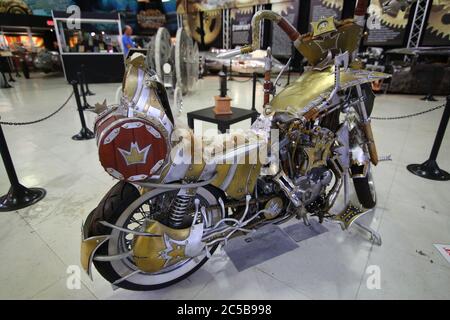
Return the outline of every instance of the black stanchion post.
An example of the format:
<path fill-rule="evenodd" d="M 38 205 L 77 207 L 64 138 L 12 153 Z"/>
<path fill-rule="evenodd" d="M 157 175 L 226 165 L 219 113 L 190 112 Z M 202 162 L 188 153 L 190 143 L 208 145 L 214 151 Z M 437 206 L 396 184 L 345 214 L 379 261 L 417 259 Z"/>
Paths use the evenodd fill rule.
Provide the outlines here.
<path fill-rule="evenodd" d="M 85 86 L 85 90 L 86 94 L 90 96 L 94 95 L 96 94 L 91 91 L 90 90 L 88 85 L 88 81 L 86 79 L 86 71 L 84 64 L 81 64 L 81 73 L 82 71 L 83 82 Z"/>
<path fill-rule="evenodd" d="M 39 188 L 27 188 L 20 184 L 11 158 L 4 134 L 0 124 L 0 151 L 11 186 L 7 194 L 0 197 L 0 211 L 12 211 L 27 207 L 37 202 L 45 197 L 46 193 L 45 189 Z"/>
<path fill-rule="evenodd" d="M 4 82 L 3 80 L 4 83 L 3 88 L 10 88 L 14 87 L 10 85 L 4 73 L 5 72 L 1 72 L 1 74 L 3 78 Z"/>
<path fill-rule="evenodd" d="M 434 98 L 433 94 L 434 84 L 434 80 L 433 82 L 430 78 L 428 85 L 428 93 L 420 100 L 427 101 L 436 101 L 438 100 Z"/>
<path fill-rule="evenodd" d="M 16 63 L 14 62 L 13 61 L 14 68 L 16 75 L 16 77 L 20 78 L 21 76 L 19 72 L 19 69 Z"/>
<path fill-rule="evenodd" d="M 24 76 L 26 79 L 30 79 L 30 74 L 28 65 L 26 61 L 24 60 L 26 59 L 21 59 L 21 63 L 22 71 L 24 75 Z"/>
<path fill-rule="evenodd" d="M 226 64 L 222 65 L 222 70 L 221 70 L 224 74 L 228 74 L 228 71 L 226 65 L 224 65 Z"/>
<path fill-rule="evenodd" d="M 17 66 L 14 60 L 10 57 L 8 59 L 10 63 L 11 68 L 11 72 L 14 72 L 16 76 L 17 77 L 21 77 L 18 71 L 18 70 Z"/>
<path fill-rule="evenodd" d="M 228 79 L 229 81 L 233 81 L 234 79 L 232 76 L 232 59 L 230 59 L 229 75 Z"/>
<path fill-rule="evenodd" d="M 86 123 L 84 116 L 83 109 L 78 88 L 78 82 L 74 80 L 71 83 L 73 87 L 73 91 L 74 93 L 77 106 L 77 109 L 79 114 L 82 127 L 80 132 L 72 137 L 73 140 L 86 140 L 93 139 L 94 135 L 92 131 L 91 131 L 87 128 Z"/>
<path fill-rule="evenodd" d="M 435 139 L 433 145 L 430 155 L 428 160 L 421 164 L 411 164 L 407 166 L 407 169 L 414 174 L 419 176 L 425 178 L 433 180 L 446 181 L 450 180 L 450 174 L 444 170 L 440 169 L 437 163 L 437 158 L 441 144 L 445 134 L 446 128 L 448 124 L 450 116 L 450 96 L 447 95 L 446 104 Z"/>
<path fill-rule="evenodd" d="M 437 101 L 432 94 L 436 94 L 437 92 L 435 89 L 439 87 L 444 77 L 445 71 L 445 64 L 435 63 L 430 64 L 426 63 L 424 64 L 420 64 L 420 69 L 418 66 L 418 70 L 421 70 L 421 76 L 427 79 L 428 85 L 427 94 L 420 100 L 429 101 Z"/>
<path fill-rule="evenodd" d="M 220 86 L 220 97 L 226 97 L 227 95 L 227 90 L 228 92 L 227 85 L 227 78 L 226 73 L 222 72 L 219 72 Z"/>
<path fill-rule="evenodd" d="M 86 98 L 86 94 L 84 89 L 83 78 L 82 73 L 81 72 L 77 72 L 77 74 L 78 82 L 80 86 L 81 92 L 83 99 L 83 103 L 82 108 L 85 109 L 92 109 L 93 107 L 89 105 Z"/>
<path fill-rule="evenodd" d="M 12 73 L 14 70 L 14 65 L 12 60 L 11 57 L 8 57 L 7 59 L 9 67 L 9 81 L 11 82 L 15 82 L 15 80 L 12 75 Z"/>
<path fill-rule="evenodd" d="M 256 90 L 257 74 L 255 71 L 252 75 L 253 79 L 252 86 L 252 105 L 251 109 L 254 110 L 256 110 Z"/>

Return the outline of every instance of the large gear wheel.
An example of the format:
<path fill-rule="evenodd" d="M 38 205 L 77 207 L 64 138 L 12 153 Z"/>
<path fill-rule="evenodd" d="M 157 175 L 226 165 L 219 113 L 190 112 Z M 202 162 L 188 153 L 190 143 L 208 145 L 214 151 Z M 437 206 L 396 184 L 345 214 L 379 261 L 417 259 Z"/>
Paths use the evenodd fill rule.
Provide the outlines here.
<path fill-rule="evenodd" d="M 450 0 L 434 0 L 429 17 L 427 29 L 432 33 L 438 36 L 443 38 L 450 37 Z"/>
<path fill-rule="evenodd" d="M 408 24 L 408 20 L 409 6 L 405 11 L 399 10 L 393 13 L 383 13 L 382 9 L 381 0 L 372 0 L 370 4 L 380 9 L 373 11 L 374 15 L 379 18 L 382 24 L 387 26 L 396 28 L 401 29 L 406 28 L 407 22 Z"/>
<path fill-rule="evenodd" d="M 293 2 L 282 2 L 280 3 L 274 3 L 272 6 L 273 9 L 272 10 L 281 15 L 285 17 L 286 16 L 288 15 L 289 11 L 290 11 L 294 10 L 295 6 L 295 3 Z"/>
<path fill-rule="evenodd" d="M 408 9 L 404 11 L 400 11 L 400 10 L 393 15 L 387 13 L 383 13 L 381 3 L 383 1 L 377 0 L 372 0 L 370 4 L 380 9 L 374 12 L 375 16 L 380 19 L 380 20 L 384 25 L 397 28 L 405 28 L 408 21 L 407 17 Z M 322 0 L 323 4 L 328 7 L 340 10 L 344 9 L 343 8 L 343 0 Z"/>
<path fill-rule="evenodd" d="M 213 43 L 217 38 L 220 34 L 222 29 L 222 10 L 211 10 L 207 11 L 203 11 L 203 28 L 205 33 L 204 38 L 205 45 L 209 45 Z M 183 24 L 189 36 L 191 36 L 196 42 L 201 43 L 201 35 L 200 33 L 201 29 L 200 22 L 201 24 L 200 13 L 196 12 L 191 14 L 184 14 L 183 17 L 184 21 Z M 202 11 L 200 4 L 196 3 L 192 5 L 194 6 L 194 11 Z"/>
<path fill-rule="evenodd" d="M 206 45 L 213 43 L 220 34 L 221 33 L 222 25 L 222 11 L 220 10 L 215 10 L 211 11 L 205 11 L 204 13 L 203 20 L 203 24 L 205 35 L 204 40 Z"/>
<path fill-rule="evenodd" d="M 236 19 L 236 15 L 237 13 L 242 14 L 253 14 L 253 7 L 237 7 L 239 8 L 234 8 L 230 10 L 230 18 L 231 20 L 235 20 Z"/>
<path fill-rule="evenodd" d="M 342 10 L 343 8 L 343 4 L 344 0 L 322 0 L 323 4 L 328 7 L 331 8 Z"/>

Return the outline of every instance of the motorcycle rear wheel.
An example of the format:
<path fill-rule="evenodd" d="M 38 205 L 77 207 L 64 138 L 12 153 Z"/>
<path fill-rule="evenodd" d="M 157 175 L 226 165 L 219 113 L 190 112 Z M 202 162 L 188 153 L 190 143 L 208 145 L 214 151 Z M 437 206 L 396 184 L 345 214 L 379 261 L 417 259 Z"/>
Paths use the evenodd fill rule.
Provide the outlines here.
<path fill-rule="evenodd" d="M 89 231 L 89 236 L 110 234 L 111 238 L 98 249 L 96 254 L 109 256 L 119 254 L 118 250 L 120 241 L 120 237 L 123 232 L 106 228 L 97 222 L 103 220 L 115 225 L 126 227 L 123 223 L 129 218 L 124 215 L 129 215 L 130 210 L 135 207 L 140 208 L 139 200 L 141 196 L 137 189 L 131 184 L 123 182 L 119 182 L 111 189 L 91 215 L 86 222 L 90 222 Z M 189 259 L 181 264 L 165 268 L 158 273 L 150 273 L 140 272 L 133 276 L 121 281 L 115 285 L 125 289 L 139 291 L 147 291 L 160 289 L 171 285 L 184 279 L 199 269 L 209 258 L 203 253 L 201 256 Z M 113 283 L 137 270 L 131 258 L 112 261 L 93 261 L 97 270 L 108 282 Z M 203 203 L 210 205 L 217 205 L 217 199 L 220 195 L 214 188 L 198 188 L 198 194 Z M 153 193 L 156 197 L 168 190 L 154 189 L 146 193 Z M 218 245 L 214 245 L 210 250 L 211 256 Z M 215 219 L 208 224 L 214 223 Z"/>

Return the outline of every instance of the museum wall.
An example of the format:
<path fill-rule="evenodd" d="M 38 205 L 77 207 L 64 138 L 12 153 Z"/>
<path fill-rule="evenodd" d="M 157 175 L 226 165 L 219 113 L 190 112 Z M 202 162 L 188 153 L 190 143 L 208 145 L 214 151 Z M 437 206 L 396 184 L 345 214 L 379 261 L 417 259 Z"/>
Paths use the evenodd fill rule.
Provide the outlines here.
<path fill-rule="evenodd" d="M 108 13 L 112 13 L 116 12 L 120 14 L 123 24 L 127 24 L 132 26 L 136 34 L 145 35 L 149 35 L 154 34 L 157 29 L 162 26 L 166 27 L 173 35 L 176 31 L 177 26 L 176 13 L 176 0 L 164 1 L 156 1 L 142 2 L 134 0 L 98 0 L 94 1 L 88 0 L 12 0 L 0 0 L 0 13 L 9 14 L 25 14 L 43 16 L 51 16 L 51 11 L 65 11 L 70 5 L 76 5 L 80 7 L 81 11 L 89 12 Z"/>
<path fill-rule="evenodd" d="M 231 21 L 232 45 L 243 44 L 250 34 L 250 19 L 258 6 L 274 10 L 288 17 L 295 25 L 299 26 L 299 16 L 306 11 L 308 20 L 315 19 L 320 16 L 333 15 L 337 18 L 352 16 L 346 9 L 356 0 L 305 0 L 297 1 L 275 0 L 228 0 L 224 1 L 208 0 L 180 0 L 158 1 L 112 0 L 0 0 L 0 14 L 22 14 L 40 16 L 51 16 L 51 10 L 65 11 L 70 5 L 76 5 L 80 7 L 81 11 L 105 13 L 115 12 L 120 13 L 123 24 L 129 24 L 134 28 L 135 34 L 146 35 L 153 35 L 159 26 L 165 26 L 173 36 L 177 28 L 177 12 L 183 16 L 185 28 L 192 37 L 206 48 L 222 46 L 223 26 L 222 15 L 223 9 L 231 9 Z M 405 45 L 413 14 L 414 4 L 405 11 L 392 12 L 388 14 L 381 12 L 381 5 L 386 0 L 371 0 L 367 16 L 369 21 L 375 21 L 379 28 L 366 29 L 365 46 L 381 46 L 400 47 Z M 450 21 L 449 16 L 450 0 L 433 0 L 428 15 L 426 27 L 421 45 L 432 46 L 450 45 Z M 281 44 L 283 39 L 276 37 L 279 33 L 276 28 L 268 35 L 269 43 L 281 39 L 277 44 Z M 279 53 L 286 54 L 288 49 L 280 47 Z M 303 32 L 310 31 L 308 26 L 308 30 L 299 30 Z M 201 40 L 201 33 L 205 34 Z"/>

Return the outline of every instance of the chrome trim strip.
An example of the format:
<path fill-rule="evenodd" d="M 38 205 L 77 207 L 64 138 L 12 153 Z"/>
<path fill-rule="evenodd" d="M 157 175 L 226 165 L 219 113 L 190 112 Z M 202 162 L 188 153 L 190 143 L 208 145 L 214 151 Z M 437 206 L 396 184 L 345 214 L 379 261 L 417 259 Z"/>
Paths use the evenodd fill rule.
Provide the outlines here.
<path fill-rule="evenodd" d="M 161 237 L 161 235 L 151 234 L 152 233 L 142 232 L 138 231 L 120 227 L 103 220 L 101 221 L 99 221 L 99 223 L 107 227 L 118 230 L 124 232 L 129 233 L 140 236 L 153 237 Z"/>
<path fill-rule="evenodd" d="M 143 82 L 144 76 L 145 75 L 143 70 L 139 68 L 138 71 L 138 81 L 136 86 L 136 90 L 132 99 L 131 98 L 131 102 L 135 104 L 139 98 L 140 97 L 143 86 Z"/>
<path fill-rule="evenodd" d="M 121 254 L 109 256 L 95 256 L 92 260 L 105 262 L 119 260 L 132 256 L 132 251 L 129 251 Z"/>
<path fill-rule="evenodd" d="M 234 178 L 237 167 L 238 164 L 234 163 L 230 168 L 227 174 L 220 187 L 219 188 L 223 190 L 226 190 L 230 184 L 233 179 Z"/>
<path fill-rule="evenodd" d="M 202 181 L 201 180 L 209 179 L 212 175 L 214 175 L 217 164 L 213 162 L 214 163 L 206 163 L 206 164 L 203 170 L 198 179 L 198 180 Z"/>
<path fill-rule="evenodd" d="M 181 180 L 186 176 L 186 172 L 187 172 L 190 165 L 188 164 L 176 164 L 172 162 L 170 165 L 170 168 L 163 180 L 163 183 L 168 183 Z"/>
<path fill-rule="evenodd" d="M 135 108 L 137 111 L 144 112 L 145 106 L 146 108 L 146 103 L 148 100 L 150 96 L 150 88 L 146 86 L 145 85 L 142 89 L 142 90 L 139 97 L 138 98 L 136 103 Z"/>

